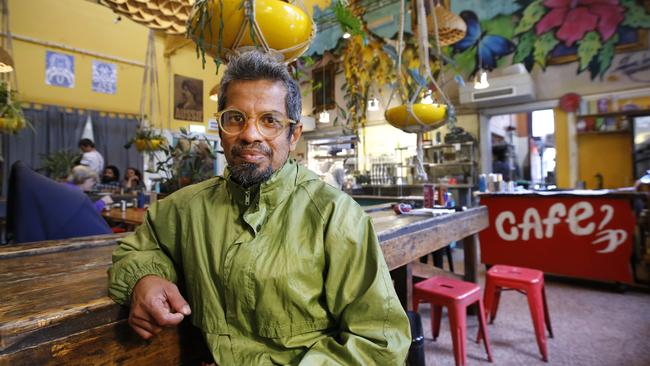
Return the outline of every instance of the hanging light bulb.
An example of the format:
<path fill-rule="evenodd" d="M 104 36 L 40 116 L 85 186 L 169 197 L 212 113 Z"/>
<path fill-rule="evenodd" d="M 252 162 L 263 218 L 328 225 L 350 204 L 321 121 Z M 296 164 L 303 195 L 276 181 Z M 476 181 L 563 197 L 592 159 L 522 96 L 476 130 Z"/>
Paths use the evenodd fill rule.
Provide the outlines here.
<path fill-rule="evenodd" d="M 421 100 L 421 104 L 433 104 L 434 100 L 433 102 L 432 92 L 429 90 L 425 95 L 425 97 Z"/>
<path fill-rule="evenodd" d="M 474 85 L 474 89 L 485 89 L 489 87 L 489 84 L 487 80 L 487 73 L 486 71 L 482 69 L 482 58 L 480 46 L 481 47 L 480 41 L 477 45 L 478 63 L 479 70 L 478 71 L 478 75 L 475 76 Z"/>
<path fill-rule="evenodd" d="M 481 71 L 480 74 L 480 78 L 477 76 L 475 79 L 474 85 L 474 89 L 485 89 L 489 87 L 489 84 L 487 78 L 487 72 L 485 71 Z"/>
<path fill-rule="evenodd" d="M 218 102 L 219 84 L 215 84 L 217 85 L 213 86 L 209 93 L 209 99 L 215 102 Z"/>
<path fill-rule="evenodd" d="M 378 111 L 379 109 L 379 101 L 377 98 L 373 98 L 368 101 L 368 111 Z"/>
<path fill-rule="evenodd" d="M 321 112 L 319 116 L 319 123 L 329 123 L 330 121 L 330 116 L 328 111 L 325 110 Z"/>
<path fill-rule="evenodd" d="M 322 93 L 322 103 L 323 111 L 320 113 L 319 118 L 319 123 L 329 123 L 330 121 L 330 116 L 328 111 L 327 111 L 325 90 L 326 82 L 325 84 L 326 75 L 325 70 L 325 66 L 322 67 L 323 72 L 323 76 L 321 85 Z"/>

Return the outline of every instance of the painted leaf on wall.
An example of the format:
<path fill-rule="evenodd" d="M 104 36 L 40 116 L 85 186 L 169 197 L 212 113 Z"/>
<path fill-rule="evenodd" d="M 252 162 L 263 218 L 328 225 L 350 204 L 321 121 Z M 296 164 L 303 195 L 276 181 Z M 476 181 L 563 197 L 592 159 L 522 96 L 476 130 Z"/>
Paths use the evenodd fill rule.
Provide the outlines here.
<path fill-rule="evenodd" d="M 481 21 L 481 27 L 484 33 L 490 35 L 496 35 L 501 36 L 507 39 L 512 39 L 514 32 L 514 24 L 512 15 L 501 15 L 493 18 L 487 21 Z"/>
<path fill-rule="evenodd" d="M 547 10 L 543 5 L 543 0 L 535 0 L 526 7 L 520 20 L 517 26 L 514 31 L 514 34 L 516 35 L 530 31 L 546 12 Z"/>
<path fill-rule="evenodd" d="M 592 71 L 591 76 L 592 81 L 598 74 L 602 80 L 606 70 L 608 70 L 612 62 L 614 56 L 616 43 L 618 42 L 619 38 L 618 34 L 616 34 L 603 44 L 598 54 L 596 59 L 597 67 L 597 72 Z"/>
<path fill-rule="evenodd" d="M 534 47 L 534 59 L 537 64 L 539 64 L 542 69 L 546 69 L 546 62 L 548 54 L 552 51 L 559 42 L 555 37 L 551 30 L 543 34 L 535 40 Z"/>
<path fill-rule="evenodd" d="M 644 7 L 640 5 L 634 0 L 621 0 L 621 4 L 627 9 L 622 25 L 627 26 L 634 28 L 650 28 L 650 14 L 647 13 Z"/>
<path fill-rule="evenodd" d="M 536 38 L 534 30 L 529 30 L 529 31 L 520 36 L 517 46 L 517 48 L 512 61 L 513 64 L 517 63 L 521 63 L 525 61 L 531 54 L 533 52 Z"/>
<path fill-rule="evenodd" d="M 599 35 L 597 31 L 591 31 L 586 34 L 582 39 L 577 42 L 578 46 L 578 50 L 577 54 L 579 61 L 579 72 L 584 71 L 589 65 L 589 64 L 593 58 L 598 52 L 602 45 Z"/>

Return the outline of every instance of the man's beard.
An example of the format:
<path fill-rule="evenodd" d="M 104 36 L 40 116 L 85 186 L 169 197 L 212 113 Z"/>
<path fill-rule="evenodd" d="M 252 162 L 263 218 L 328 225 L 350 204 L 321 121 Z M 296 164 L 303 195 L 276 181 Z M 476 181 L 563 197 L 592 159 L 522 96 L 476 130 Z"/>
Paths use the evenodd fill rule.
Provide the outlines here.
<path fill-rule="evenodd" d="M 269 166 L 265 169 L 259 168 L 257 164 L 253 163 L 245 162 L 237 164 L 232 164 L 228 166 L 231 174 L 231 179 L 245 188 L 247 188 L 262 183 L 269 179 L 274 172 L 272 167 L 273 155 L 273 151 L 269 148 L 258 143 L 247 145 L 242 144 L 234 145 L 231 149 L 231 155 L 233 159 L 239 156 L 242 150 L 255 150 L 267 156 L 269 160 Z"/>

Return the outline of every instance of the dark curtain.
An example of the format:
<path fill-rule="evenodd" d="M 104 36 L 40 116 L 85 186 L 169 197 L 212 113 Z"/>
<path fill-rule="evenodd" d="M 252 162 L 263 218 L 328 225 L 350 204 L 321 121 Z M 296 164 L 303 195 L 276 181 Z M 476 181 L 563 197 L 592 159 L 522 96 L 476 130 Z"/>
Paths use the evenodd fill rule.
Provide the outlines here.
<path fill-rule="evenodd" d="M 104 156 L 105 165 L 114 165 L 120 170 L 120 180 L 123 179 L 125 171 L 129 167 L 134 167 L 141 171 L 143 170 L 143 156 L 133 147 L 126 149 L 123 146 L 135 135 L 138 124 L 137 120 L 133 118 L 115 116 L 111 116 L 107 114 L 102 115 L 97 112 L 93 112 L 92 117 L 96 149 Z"/>
<path fill-rule="evenodd" d="M 35 129 L 25 128 L 15 135 L 2 135 L 3 144 L 2 195 L 7 195 L 7 185 L 10 167 L 16 161 L 20 160 L 33 169 L 40 169 L 42 156 L 61 150 L 67 150 L 78 151 L 77 145 L 83 131 L 86 115 L 83 111 L 81 115 L 78 110 L 65 110 L 65 108 L 53 106 L 43 106 L 42 109 L 28 108 L 23 109 L 26 118 Z"/>
<path fill-rule="evenodd" d="M 41 167 L 41 156 L 64 150 L 79 151 L 78 145 L 89 112 L 54 106 L 43 106 L 42 109 L 30 108 L 22 109 L 26 117 L 35 129 L 25 128 L 15 135 L 1 135 L 2 143 L 2 156 L 4 160 L 2 164 L 2 195 L 6 197 L 10 166 L 16 161 L 20 160 L 35 170 Z M 97 112 L 91 112 L 96 149 L 104 156 L 105 163 L 119 167 L 121 176 L 128 166 L 134 166 L 141 170 L 143 166 L 142 156 L 134 148 L 127 150 L 122 146 L 135 134 L 137 122 L 134 118 L 102 116 Z"/>

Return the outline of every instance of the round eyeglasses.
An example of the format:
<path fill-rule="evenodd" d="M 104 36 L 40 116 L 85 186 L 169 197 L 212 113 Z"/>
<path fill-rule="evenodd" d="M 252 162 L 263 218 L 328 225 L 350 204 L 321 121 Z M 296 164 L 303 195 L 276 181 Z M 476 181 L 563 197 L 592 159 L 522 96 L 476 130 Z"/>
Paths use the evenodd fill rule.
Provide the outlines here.
<path fill-rule="evenodd" d="M 262 112 L 252 117 L 247 116 L 244 112 L 233 108 L 226 109 L 215 114 L 219 124 L 220 129 L 225 133 L 231 135 L 235 135 L 240 133 L 244 130 L 247 123 L 250 118 L 254 118 L 256 127 L 260 134 L 267 138 L 275 138 L 290 124 L 294 124 L 297 122 L 288 118 L 282 113 L 274 111 L 266 112 Z"/>

